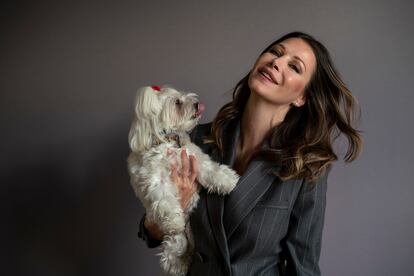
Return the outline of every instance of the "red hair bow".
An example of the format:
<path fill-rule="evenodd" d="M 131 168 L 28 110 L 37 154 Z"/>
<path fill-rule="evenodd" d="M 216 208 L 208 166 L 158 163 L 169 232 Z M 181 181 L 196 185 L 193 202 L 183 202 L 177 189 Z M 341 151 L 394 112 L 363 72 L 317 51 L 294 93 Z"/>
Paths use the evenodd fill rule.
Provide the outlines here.
<path fill-rule="evenodd" d="M 157 91 L 160 91 L 161 89 L 161 87 L 157 85 L 150 86 L 153 87 L 151 88 Z"/>

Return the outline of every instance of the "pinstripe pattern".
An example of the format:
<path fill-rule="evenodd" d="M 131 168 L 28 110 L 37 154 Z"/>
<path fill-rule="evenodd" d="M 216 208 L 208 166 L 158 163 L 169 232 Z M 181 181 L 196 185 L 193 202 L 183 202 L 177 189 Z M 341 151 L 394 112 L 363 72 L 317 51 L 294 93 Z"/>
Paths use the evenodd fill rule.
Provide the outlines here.
<path fill-rule="evenodd" d="M 320 275 L 318 263 L 321 245 L 321 240 L 326 200 L 326 174 L 313 189 L 308 189 L 309 184 L 302 180 L 292 180 L 283 182 L 271 173 L 272 165 L 264 161 L 255 160 L 251 162 L 233 192 L 224 200 L 223 196 L 208 194 L 202 189 L 199 204 L 191 216 L 191 222 L 195 243 L 196 253 L 188 275 L 235 275 Z M 192 136 L 193 141 L 197 144 L 216 161 L 232 166 L 235 154 L 235 146 L 239 133 L 237 121 L 229 130 L 224 141 L 225 154 L 221 157 L 208 145 L 202 143 L 202 138 L 210 132 L 210 125 L 202 125 L 197 127 Z M 281 274 L 278 264 L 281 259 L 286 261 L 286 274 Z"/>
<path fill-rule="evenodd" d="M 251 167 L 255 167 L 254 173 L 249 174 L 246 178 L 241 177 L 245 182 L 237 184 L 238 189 L 230 194 L 227 201 L 224 218 L 224 222 L 227 238 L 230 238 L 236 228 L 250 211 L 254 207 L 276 178 L 276 177 L 270 173 L 271 168 L 265 168 L 265 166 L 255 166 L 255 163 L 263 164 L 264 162 L 253 161 L 250 165 L 248 169 Z"/>
<path fill-rule="evenodd" d="M 237 185 L 233 190 L 232 193 L 234 193 L 240 186 L 241 188 L 241 184 L 243 184 L 251 175 L 253 173 L 261 166 L 262 166 L 262 163 L 260 162 L 256 162 L 254 166 L 250 165 L 247 169 L 243 176 L 242 175 Z M 235 206 L 231 207 L 234 208 Z"/>

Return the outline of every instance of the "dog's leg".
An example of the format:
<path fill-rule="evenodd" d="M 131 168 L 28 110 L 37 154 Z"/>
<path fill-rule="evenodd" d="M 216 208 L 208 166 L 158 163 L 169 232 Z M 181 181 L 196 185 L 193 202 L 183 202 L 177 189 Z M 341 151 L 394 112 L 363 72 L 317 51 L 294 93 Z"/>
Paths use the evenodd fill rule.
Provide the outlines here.
<path fill-rule="evenodd" d="M 136 173 L 138 182 L 137 185 L 138 194 L 146 209 L 148 219 L 156 223 L 164 233 L 171 233 L 183 231 L 185 226 L 185 219 L 183 211 L 178 200 L 176 187 L 170 177 L 170 170 L 168 157 L 164 156 L 162 153 L 167 150 L 163 149 L 168 145 L 161 145 L 158 147 L 150 150 L 143 155 L 141 166 L 138 166 Z"/>
<path fill-rule="evenodd" d="M 209 193 L 227 194 L 231 192 L 237 183 L 239 179 L 239 177 L 234 170 L 225 165 L 221 165 L 217 163 L 212 161 L 209 156 L 201 151 L 198 147 L 193 144 L 187 144 L 186 146 L 195 154 L 198 162 L 199 170 L 198 174 L 197 179 L 200 184 L 207 189 Z"/>
<path fill-rule="evenodd" d="M 175 233 L 183 231 L 185 226 L 185 215 L 176 197 L 164 197 L 160 199 L 152 202 L 149 210 L 147 210 L 148 217 L 158 224 L 162 231 L 166 233 Z"/>
<path fill-rule="evenodd" d="M 161 256 L 160 261 L 163 270 L 172 275 L 185 275 L 188 270 L 190 263 L 191 258 L 188 258 L 188 254 L 187 250 L 188 246 L 188 242 L 184 232 L 179 233 L 171 235 L 165 235 L 162 244 L 163 251 L 158 254 Z"/>
<path fill-rule="evenodd" d="M 200 197 L 199 196 L 199 195 L 196 191 L 192 196 L 188 204 L 186 209 L 185 210 L 186 220 L 187 220 L 191 212 L 196 206 Z"/>

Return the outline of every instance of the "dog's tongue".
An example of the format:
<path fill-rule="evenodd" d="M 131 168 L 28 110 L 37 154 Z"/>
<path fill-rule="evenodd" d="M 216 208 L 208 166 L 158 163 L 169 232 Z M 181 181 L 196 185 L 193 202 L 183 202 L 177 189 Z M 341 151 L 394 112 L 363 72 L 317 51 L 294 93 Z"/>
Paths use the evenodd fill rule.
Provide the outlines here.
<path fill-rule="evenodd" d="M 200 114 L 202 114 L 203 113 L 205 109 L 205 105 L 204 104 L 200 102 L 198 105 L 198 109 L 197 113 Z"/>

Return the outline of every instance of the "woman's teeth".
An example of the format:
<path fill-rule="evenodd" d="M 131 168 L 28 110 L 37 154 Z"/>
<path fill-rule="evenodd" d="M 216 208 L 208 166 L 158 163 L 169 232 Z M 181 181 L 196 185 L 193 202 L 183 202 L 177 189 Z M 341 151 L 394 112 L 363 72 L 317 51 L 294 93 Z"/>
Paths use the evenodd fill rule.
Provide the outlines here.
<path fill-rule="evenodd" d="M 259 72 L 268 79 L 270 80 L 268 81 L 274 82 L 270 76 L 270 75 L 265 72 Z"/>

